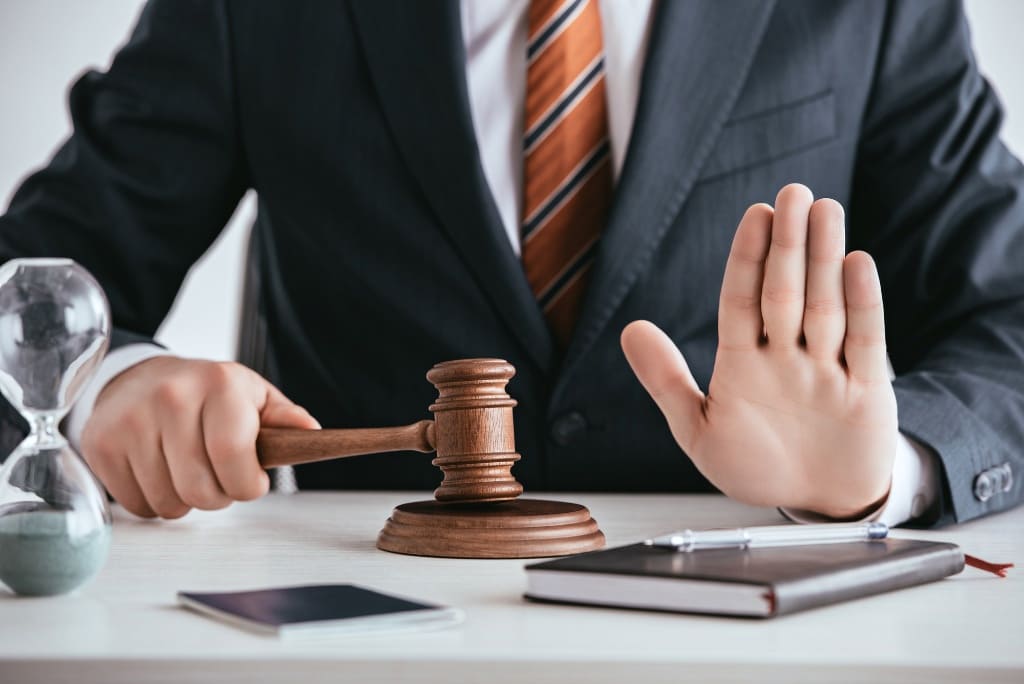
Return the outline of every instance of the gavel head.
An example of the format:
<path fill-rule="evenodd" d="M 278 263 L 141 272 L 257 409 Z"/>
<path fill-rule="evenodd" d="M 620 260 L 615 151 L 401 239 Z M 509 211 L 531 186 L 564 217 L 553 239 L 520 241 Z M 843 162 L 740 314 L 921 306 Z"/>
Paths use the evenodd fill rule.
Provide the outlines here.
<path fill-rule="evenodd" d="M 445 478 L 434 494 L 438 501 L 457 503 L 491 502 L 513 500 L 523 492 L 522 486 L 511 474 L 511 466 L 522 457 L 515 451 L 512 408 L 518 403 L 507 394 L 505 387 L 516 371 L 512 365 L 501 359 L 467 359 L 438 363 L 427 374 L 427 379 L 438 389 L 439 397 L 429 408 L 435 415 L 433 441 L 436 448 L 436 456 L 432 463 L 442 469 Z"/>

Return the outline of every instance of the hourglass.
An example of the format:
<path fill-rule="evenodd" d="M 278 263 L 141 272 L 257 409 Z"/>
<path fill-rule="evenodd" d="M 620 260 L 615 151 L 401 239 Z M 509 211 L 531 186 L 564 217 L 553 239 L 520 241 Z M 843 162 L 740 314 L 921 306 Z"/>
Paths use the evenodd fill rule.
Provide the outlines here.
<path fill-rule="evenodd" d="M 100 286 L 85 269 L 68 259 L 15 259 L 0 267 L 0 391 L 28 422 L 30 433 L 0 466 L 0 581 L 19 594 L 48 595 L 69 592 L 93 576 L 103 565 L 109 552 L 111 519 L 106 496 L 90 471 L 59 431 L 59 425 L 100 362 L 108 346 L 110 327 L 109 307 Z"/>

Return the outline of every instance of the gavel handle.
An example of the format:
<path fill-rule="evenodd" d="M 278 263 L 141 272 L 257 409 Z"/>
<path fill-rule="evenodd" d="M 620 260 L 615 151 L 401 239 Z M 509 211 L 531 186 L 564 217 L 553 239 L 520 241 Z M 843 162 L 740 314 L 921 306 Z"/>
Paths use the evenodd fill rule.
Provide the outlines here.
<path fill-rule="evenodd" d="M 266 468 L 305 463 L 380 452 L 411 450 L 422 452 L 434 452 L 434 423 L 430 420 L 424 420 L 407 426 L 382 428 L 305 430 L 286 428 L 262 428 L 257 435 L 256 449 L 260 463 Z"/>

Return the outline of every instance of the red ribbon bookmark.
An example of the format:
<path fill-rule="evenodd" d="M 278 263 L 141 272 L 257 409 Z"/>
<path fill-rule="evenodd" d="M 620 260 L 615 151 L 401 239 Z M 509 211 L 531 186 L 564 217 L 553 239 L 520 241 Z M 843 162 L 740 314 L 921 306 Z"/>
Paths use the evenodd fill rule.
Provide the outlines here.
<path fill-rule="evenodd" d="M 964 555 L 966 565 L 985 571 L 989 572 L 1003 578 L 1007 576 L 1007 569 L 1014 567 L 1014 563 L 992 563 L 967 554 Z"/>

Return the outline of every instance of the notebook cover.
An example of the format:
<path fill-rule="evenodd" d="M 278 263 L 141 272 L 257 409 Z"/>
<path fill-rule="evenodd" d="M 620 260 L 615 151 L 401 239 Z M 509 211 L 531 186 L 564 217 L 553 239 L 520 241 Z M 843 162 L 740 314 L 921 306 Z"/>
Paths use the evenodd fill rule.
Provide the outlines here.
<path fill-rule="evenodd" d="M 529 565 L 526 570 L 565 571 L 732 583 L 764 586 L 770 606 L 769 616 L 789 613 L 813 607 L 929 582 L 960 572 L 964 566 L 964 555 L 955 544 L 890 538 L 876 541 L 746 549 L 720 549 L 682 552 L 639 544 L 587 553 Z"/>

